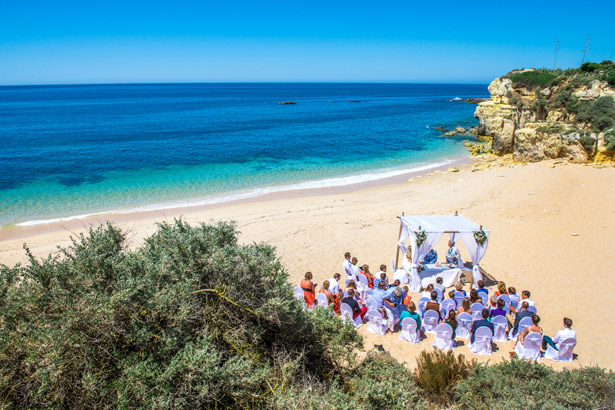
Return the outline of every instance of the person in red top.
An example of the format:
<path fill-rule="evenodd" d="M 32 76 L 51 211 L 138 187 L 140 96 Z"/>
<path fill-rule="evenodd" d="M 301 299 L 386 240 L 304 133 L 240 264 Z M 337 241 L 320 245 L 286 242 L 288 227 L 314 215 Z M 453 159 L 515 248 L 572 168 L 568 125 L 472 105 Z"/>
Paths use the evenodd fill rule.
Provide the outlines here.
<path fill-rule="evenodd" d="M 315 296 L 315 289 L 317 284 L 312 282 L 312 277 L 313 277 L 311 272 L 306 272 L 304 278 L 300 283 L 300 287 L 304 290 L 304 296 L 307 307 L 310 308 L 314 306 Z"/>
<path fill-rule="evenodd" d="M 369 270 L 369 266 L 367 265 L 363 265 L 363 268 L 362 273 L 367 279 L 368 285 L 370 289 L 374 289 L 374 277 Z"/>

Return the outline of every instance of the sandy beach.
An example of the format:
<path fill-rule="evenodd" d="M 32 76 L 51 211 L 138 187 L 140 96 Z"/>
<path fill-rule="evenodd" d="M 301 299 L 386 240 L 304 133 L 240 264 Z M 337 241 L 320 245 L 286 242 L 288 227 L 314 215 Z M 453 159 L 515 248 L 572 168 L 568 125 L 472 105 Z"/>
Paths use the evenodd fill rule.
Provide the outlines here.
<path fill-rule="evenodd" d="M 69 236 L 86 230 L 88 226 L 110 220 L 128 231 L 131 246 L 137 246 L 155 230 L 155 222 L 182 215 L 190 224 L 215 220 L 236 220 L 245 243 L 263 241 L 275 245 L 293 284 L 298 283 L 306 270 L 312 271 L 318 284 L 341 270 L 344 251 L 349 251 L 375 272 L 381 263 L 389 264 L 394 255 L 399 224 L 396 217 L 402 213 L 421 215 L 452 214 L 456 211 L 491 230 L 489 249 L 481 265 L 488 273 L 521 291 L 531 290 L 545 334 L 552 336 L 562 327 L 562 316 L 572 317 L 578 335 L 577 360 L 567 364 L 540 361 L 556 368 L 597 365 L 615 370 L 615 357 L 609 353 L 615 349 L 615 332 L 601 316 L 608 315 L 611 295 L 615 293 L 615 281 L 611 278 L 615 261 L 611 240 L 615 227 L 615 191 L 611 188 L 615 175 L 615 168 L 598 169 L 585 165 L 557 164 L 551 169 L 552 161 L 510 168 L 492 168 L 479 172 L 470 172 L 471 164 L 460 165 L 460 172 L 437 172 L 415 177 L 408 181 L 368 187 L 352 191 L 312 195 L 298 194 L 290 197 L 240 203 L 202 209 L 179 209 L 127 215 L 111 215 L 56 224 L 6 228 L 0 231 L 0 263 L 8 265 L 27 261 L 22 246 L 26 242 L 34 254 L 42 257 L 70 243 Z M 433 335 L 416 345 L 399 341 L 399 334 L 380 336 L 367 333 L 364 325 L 359 331 L 365 338 L 366 349 L 380 343 L 397 359 L 414 366 L 416 354 L 424 349 L 432 349 Z M 498 350 L 492 356 L 480 356 L 469 353 L 466 342 L 455 350 L 483 362 L 503 360 L 513 348 L 513 342 L 498 343 Z M 446 244 L 443 238 L 436 248 L 442 258 Z M 464 246 L 460 244 L 461 256 L 467 256 Z"/>

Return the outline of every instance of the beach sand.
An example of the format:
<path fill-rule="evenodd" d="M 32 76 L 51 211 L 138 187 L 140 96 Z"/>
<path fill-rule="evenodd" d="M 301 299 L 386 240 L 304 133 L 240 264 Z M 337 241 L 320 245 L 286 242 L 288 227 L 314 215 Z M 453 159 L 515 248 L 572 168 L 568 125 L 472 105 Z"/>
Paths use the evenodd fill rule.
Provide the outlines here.
<path fill-rule="evenodd" d="M 155 230 L 155 221 L 168 220 L 180 215 L 189 223 L 229 220 L 237 221 L 243 243 L 266 242 L 275 245 L 293 284 L 297 284 L 307 270 L 312 271 L 318 284 L 341 270 L 344 251 L 349 251 L 375 273 L 382 262 L 388 266 L 395 255 L 399 223 L 396 217 L 402 213 L 420 215 L 452 214 L 456 211 L 491 230 L 489 249 L 481 265 L 488 273 L 521 291 L 531 290 L 545 334 L 552 336 L 562 327 L 562 317 L 567 316 L 573 319 L 579 342 L 575 350 L 579 358 L 571 363 L 554 363 L 544 359 L 540 361 L 557 368 L 597 365 L 615 370 L 615 330 L 608 319 L 611 298 L 615 293 L 615 256 L 612 238 L 615 227 L 615 168 L 597 169 L 590 166 L 578 165 L 543 162 L 510 168 L 491 168 L 478 172 L 470 172 L 471 164 L 460 165 L 461 172 L 436 172 L 401 183 L 368 187 L 354 191 L 264 200 L 200 209 L 168 210 L 138 214 L 101 216 L 87 220 L 28 227 L 13 227 L 0 230 L 0 263 L 8 265 L 27 261 L 22 246 L 25 241 L 36 256 L 44 256 L 61 246 L 70 245 L 69 236 L 86 230 L 88 225 L 97 224 L 109 219 L 128 231 L 131 246 L 137 246 Z M 417 345 L 399 341 L 399 334 L 380 336 L 368 333 L 366 324 L 358 330 L 364 336 L 366 349 L 380 343 L 397 359 L 413 367 L 416 355 L 423 349 L 432 350 L 433 334 Z M 482 362 L 499 362 L 513 350 L 513 342 L 497 343 L 498 349 L 492 356 L 470 354 L 465 340 L 455 351 Z M 436 248 L 442 258 L 446 246 L 444 237 Z M 467 261 L 464 244 L 458 246 Z"/>

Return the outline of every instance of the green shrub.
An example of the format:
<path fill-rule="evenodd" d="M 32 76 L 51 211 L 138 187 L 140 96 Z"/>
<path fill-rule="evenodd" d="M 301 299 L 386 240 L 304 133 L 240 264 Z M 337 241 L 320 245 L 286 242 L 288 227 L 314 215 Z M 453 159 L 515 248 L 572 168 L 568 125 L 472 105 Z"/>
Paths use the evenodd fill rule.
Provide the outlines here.
<path fill-rule="evenodd" d="M 596 138 L 591 136 L 592 135 L 582 135 L 578 138 L 581 145 L 582 145 L 584 149 L 589 155 L 593 155 L 596 149 L 597 138 L 596 140 Z"/>
<path fill-rule="evenodd" d="M 551 134 L 559 133 L 563 130 L 562 129 L 561 125 L 557 124 L 553 124 L 555 125 L 541 126 L 537 128 L 536 127 L 536 131 L 540 133 Z"/>
<path fill-rule="evenodd" d="M 61 250 L 59 255 L 39 261 L 30 255 L 30 263 L 25 266 L 0 267 L 0 400 L 5 408 L 72 408 L 78 403 L 80 408 L 260 408 L 268 405 L 273 395 L 288 389 L 307 375 L 327 384 L 353 362 L 353 351 L 363 343 L 351 325 L 342 325 L 338 318 L 322 310 L 307 312 L 292 296 L 292 289 L 272 247 L 264 244 L 238 245 L 235 225 L 224 223 L 191 227 L 179 219 L 172 224 L 163 223 L 141 248 L 131 251 L 126 249 L 125 234 L 111 225 L 102 226 L 74 239 L 71 247 Z"/>
<path fill-rule="evenodd" d="M 417 367 L 415 371 L 415 376 L 417 384 L 434 400 L 438 400 L 446 402 L 452 399 L 456 383 L 469 375 L 473 362 L 467 361 L 463 355 L 455 356 L 451 350 L 446 352 L 439 350 L 429 352 L 423 350 L 417 359 Z"/>
<path fill-rule="evenodd" d="M 591 124 L 594 129 L 601 131 L 614 125 L 615 123 L 615 102 L 612 97 L 608 96 L 601 97 L 590 103 L 583 105 L 576 116 L 576 121 Z"/>
<path fill-rule="evenodd" d="M 580 70 L 584 72 L 589 72 L 589 73 L 602 69 L 602 67 L 601 65 L 596 63 L 586 62 L 587 63 L 583 63 L 580 67 Z"/>
<path fill-rule="evenodd" d="M 605 131 L 604 138 L 605 147 L 608 152 L 615 152 L 615 128 L 612 128 Z"/>
<path fill-rule="evenodd" d="M 605 66 L 613 65 L 614 63 L 613 61 L 607 60 L 603 60 L 600 64 L 600 65 Z"/>
<path fill-rule="evenodd" d="M 596 368 L 587 368 L 557 371 L 538 363 L 514 359 L 489 366 L 476 365 L 469 377 L 458 383 L 456 390 L 457 405 L 463 409 L 530 409 L 534 410 L 567 409 L 585 409 L 610 408 L 615 402 L 615 374 Z"/>
<path fill-rule="evenodd" d="M 550 70 L 537 70 L 535 71 L 529 71 L 518 73 L 511 74 L 508 76 L 512 81 L 515 86 L 519 87 L 523 87 L 529 89 L 533 89 L 537 87 L 545 87 L 549 85 L 551 81 L 559 77 Z"/>

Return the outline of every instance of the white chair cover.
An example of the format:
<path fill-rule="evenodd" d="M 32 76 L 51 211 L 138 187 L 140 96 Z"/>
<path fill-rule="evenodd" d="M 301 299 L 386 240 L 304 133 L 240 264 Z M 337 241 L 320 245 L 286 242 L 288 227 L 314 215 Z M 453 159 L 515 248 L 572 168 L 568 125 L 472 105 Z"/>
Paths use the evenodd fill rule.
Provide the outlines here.
<path fill-rule="evenodd" d="M 521 319 L 518 326 L 518 331 L 517 335 L 519 335 L 523 333 L 526 327 L 531 326 L 532 324 L 531 317 L 524 317 L 526 318 Z"/>
<path fill-rule="evenodd" d="M 360 316 L 356 316 L 358 317 L 353 319 L 354 312 L 353 314 L 352 308 L 347 304 L 342 302 L 340 309 L 341 315 L 342 320 L 346 322 L 346 321 L 350 321 L 355 327 L 356 328 L 360 327 L 363 323 L 363 322 Z"/>
<path fill-rule="evenodd" d="M 487 307 L 489 300 L 488 294 L 487 294 L 483 292 L 479 292 L 479 296 L 480 296 L 482 300 L 482 304 Z"/>
<path fill-rule="evenodd" d="M 368 326 L 367 331 L 381 335 L 385 334 L 387 322 L 382 317 L 381 313 L 377 310 L 368 310 L 367 315 L 369 322 Z"/>
<path fill-rule="evenodd" d="M 458 326 L 456 330 L 456 337 L 466 339 L 470 339 L 470 331 L 473 320 L 470 314 L 465 312 L 461 312 L 457 317 Z"/>
<path fill-rule="evenodd" d="M 348 290 L 347 288 L 344 292 L 343 297 L 344 298 L 348 297 Z"/>
<path fill-rule="evenodd" d="M 540 349 L 542 341 L 542 335 L 536 332 L 532 332 L 527 335 L 524 340 L 524 345 L 519 340 L 515 347 L 515 352 L 520 359 L 534 360 L 538 361 L 540 358 Z"/>
<path fill-rule="evenodd" d="M 371 310 L 377 310 L 379 306 L 378 305 L 376 301 L 373 297 L 368 297 L 366 301 L 366 305 L 368 309 L 368 311 Z"/>
<path fill-rule="evenodd" d="M 432 310 L 429 310 L 425 312 L 423 319 L 423 325 L 425 332 L 428 332 L 433 333 L 440 320 L 440 318 L 439 313 Z"/>
<path fill-rule="evenodd" d="M 474 343 L 470 343 L 470 352 L 477 354 L 491 354 L 492 352 L 491 343 L 493 334 L 491 330 L 485 326 L 481 326 L 476 330 Z"/>
<path fill-rule="evenodd" d="M 535 306 L 529 306 L 527 310 L 528 311 L 532 313 L 533 314 L 537 314 L 537 310 Z"/>
<path fill-rule="evenodd" d="M 494 326 L 495 333 L 493 339 L 496 342 L 505 342 L 508 340 L 506 330 L 508 323 L 504 316 L 496 316 L 492 319 L 492 323 Z"/>
<path fill-rule="evenodd" d="M 459 309 L 461 306 L 462 302 L 464 298 L 464 296 L 463 295 L 459 296 L 456 295 L 454 299 L 455 300 L 457 309 Z"/>
<path fill-rule="evenodd" d="M 509 295 L 503 294 L 498 297 L 498 300 L 502 299 L 505 303 L 504 309 L 508 315 L 509 312 L 510 314 L 510 300 L 508 296 Z M 496 305 L 497 307 L 497 304 Z"/>
<path fill-rule="evenodd" d="M 479 303 L 474 303 L 469 307 L 472 311 L 472 316 L 474 320 L 481 320 L 482 318 L 482 310 L 486 307 Z"/>
<path fill-rule="evenodd" d="M 449 312 L 452 310 L 456 310 L 456 305 L 453 299 L 446 299 L 442 302 L 441 307 L 445 312 L 445 317 L 447 317 Z"/>
<path fill-rule="evenodd" d="M 327 297 L 322 293 L 319 293 L 317 296 L 317 303 L 319 306 L 328 307 L 329 305 Z"/>
<path fill-rule="evenodd" d="M 299 286 L 295 286 L 294 289 L 294 295 L 295 299 L 305 299 L 304 296 L 304 290 Z"/>
<path fill-rule="evenodd" d="M 366 276 L 362 274 L 360 274 L 359 277 L 359 282 L 357 285 L 358 289 L 363 291 L 367 291 L 369 288 L 369 286 L 368 281 Z"/>
<path fill-rule="evenodd" d="M 414 319 L 406 317 L 408 318 L 403 319 L 401 323 L 401 332 L 399 338 L 401 340 L 405 340 L 412 343 L 418 343 L 420 340 L 420 329 L 417 329 L 417 323 Z"/>
<path fill-rule="evenodd" d="M 453 328 L 449 324 L 445 323 L 440 323 L 435 329 L 435 336 L 433 346 L 439 349 L 444 350 L 450 350 L 454 348 L 454 342 L 452 339 Z"/>
<path fill-rule="evenodd" d="M 437 294 L 438 295 L 437 297 L 438 303 L 441 303 L 443 299 L 443 295 L 441 290 L 437 288 L 434 288 L 434 290 Z"/>
<path fill-rule="evenodd" d="M 417 307 L 420 313 L 424 311 L 425 304 L 431 300 L 428 298 L 421 297 L 418 301 L 417 303 Z"/>
<path fill-rule="evenodd" d="M 576 338 L 568 338 L 561 341 L 558 345 L 558 350 L 556 350 L 548 344 L 544 357 L 553 361 L 573 361 L 573 350 L 577 343 Z"/>

